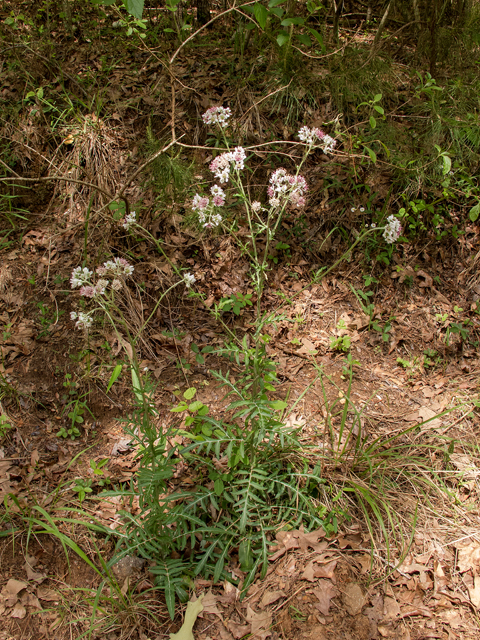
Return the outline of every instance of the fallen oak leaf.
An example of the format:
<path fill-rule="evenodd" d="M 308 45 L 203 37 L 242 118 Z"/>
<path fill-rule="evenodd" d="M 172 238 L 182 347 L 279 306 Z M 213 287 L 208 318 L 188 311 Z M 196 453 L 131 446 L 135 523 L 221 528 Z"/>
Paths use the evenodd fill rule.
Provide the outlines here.
<path fill-rule="evenodd" d="M 203 618 L 205 614 L 212 614 L 216 615 L 223 621 L 222 613 L 219 610 L 217 606 L 217 601 L 216 596 L 212 593 L 211 588 L 205 595 L 202 602 L 203 606 L 203 610 L 198 615 Z"/>
<path fill-rule="evenodd" d="M 272 614 L 266 611 L 260 612 L 256 612 L 247 604 L 247 609 L 246 620 L 250 623 L 251 627 L 251 631 L 252 637 L 265 629 L 267 632 L 272 623 Z"/>
<path fill-rule="evenodd" d="M 250 624 L 244 625 L 239 624 L 232 621 L 229 621 L 227 625 L 230 631 L 236 640 L 238 640 L 250 633 L 251 626 Z"/>
<path fill-rule="evenodd" d="M 331 601 L 337 594 L 336 590 L 332 583 L 328 580 L 320 580 L 318 589 L 313 590 L 313 593 L 317 598 L 319 602 L 314 605 L 323 615 L 328 615 L 330 607 Z"/>

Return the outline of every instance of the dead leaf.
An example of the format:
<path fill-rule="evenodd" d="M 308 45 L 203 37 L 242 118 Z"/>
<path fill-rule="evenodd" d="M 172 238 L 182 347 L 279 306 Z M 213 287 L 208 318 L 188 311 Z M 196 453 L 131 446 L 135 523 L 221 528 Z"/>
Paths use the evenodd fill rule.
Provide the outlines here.
<path fill-rule="evenodd" d="M 219 610 L 217 606 L 217 599 L 210 589 L 204 596 L 203 601 L 203 611 L 199 615 L 199 617 L 203 617 L 206 614 L 211 614 L 216 615 L 223 621 L 222 613 Z"/>
<path fill-rule="evenodd" d="M 58 593 L 51 589 L 42 585 L 37 588 L 37 595 L 39 599 L 50 602 L 54 602 L 59 601 L 60 598 Z"/>
<path fill-rule="evenodd" d="M 328 615 L 329 612 L 331 599 L 332 599 L 338 594 L 332 583 L 328 580 L 319 580 L 319 588 L 312 591 L 317 598 L 319 602 L 314 605 L 323 615 Z"/>
<path fill-rule="evenodd" d="M 302 347 L 296 351 L 298 354 L 307 355 L 314 355 L 318 354 L 318 351 L 315 346 L 311 341 L 306 338 L 302 338 Z"/>
<path fill-rule="evenodd" d="M 468 588 L 470 599 L 473 605 L 478 609 L 480 609 L 480 576 L 476 575 L 474 577 L 474 586 Z"/>
<path fill-rule="evenodd" d="M 275 602 L 281 598 L 287 596 L 283 590 L 269 591 L 267 590 L 263 595 L 259 605 L 262 609 L 271 604 Z"/>
<path fill-rule="evenodd" d="M 438 418 L 434 417 L 438 414 L 429 407 L 421 407 L 418 411 L 418 416 L 423 420 L 420 426 L 424 426 L 422 430 L 429 429 L 436 429 L 442 426 L 442 421 Z M 428 420 L 430 422 L 425 422 Z"/>
<path fill-rule="evenodd" d="M 458 551 L 458 555 L 457 564 L 459 572 L 463 573 L 471 569 L 475 571 L 480 564 L 480 545 L 477 541 L 462 545 L 460 542 L 455 545 Z"/>
<path fill-rule="evenodd" d="M 27 588 L 28 584 L 25 582 L 13 579 L 9 579 L 6 585 L 2 588 L 1 595 L 7 598 L 12 598 L 16 596 L 21 590 Z"/>
<path fill-rule="evenodd" d="M 238 640 L 250 633 L 251 625 L 249 624 L 245 625 L 241 625 L 232 621 L 228 621 L 227 626 L 230 631 L 236 640 Z"/>
<path fill-rule="evenodd" d="M 28 556 L 27 554 L 26 559 L 25 568 L 28 580 L 32 580 L 35 581 L 40 582 L 47 576 L 44 574 L 33 571 L 33 567 L 38 563 L 38 559 L 33 556 Z"/>
<path fill-rule="evenodd" d="M 394 598 L 390 597 L 385 597 L 384 602 L 383 612 L 383 616 L 382 621 L 384 622 L 393 620 L 399 617 L 401 614 L 400 606 Z"/>
<path fill-rule="evenodd" d="M 254 635 L 261 631 L 269 629 L 272 623 L 272 615 L 269 611 L 255 612 L 248 604 L 247 607 L 246 620 L 250 623 L 251 627 L 251 634 Z"/>
<path fill-rule="evenodd" d="M 42 608 L 40 603 L 38 599 L 34 594 L 27 592 L 25 592 L 21 597 L 21 601 L 24 606 L 28 606 L 41 610 Z"/>
<path fill-rule="evenodd" d="M 419 284 L 419 287 L 432 287 L 433 283 L 433 278 L 423 270 L 418 270 L 416 273 L 417 277 L 424 278 L 425 281 L 421 281 Z"/>
<path fill-rule="evenodd" d="M 362 610 L 366 603 L 366 599 L 360 586 L 356 583 L 348 583 L 345 587 L 343 595 L 343 600 L 345 607 L 347 611 L 351 616 L 355 616 Z"/>
<path fill-rule="evenodd" d="M 14 605 L 14 606 L 10 613 L 11 617 L 16 618 L 23 619 L 26 615 L 26 610 L 24 606 L 18 602 Z"/>

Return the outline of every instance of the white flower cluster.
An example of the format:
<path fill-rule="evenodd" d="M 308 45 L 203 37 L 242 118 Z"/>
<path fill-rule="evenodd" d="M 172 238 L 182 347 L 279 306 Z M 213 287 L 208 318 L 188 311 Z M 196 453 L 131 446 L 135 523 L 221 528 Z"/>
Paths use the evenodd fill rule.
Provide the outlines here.
<path fill-rule="evenodd" d="M 87 329 L 91 326 L 93 322 L 93 318 L 87 313 L 79 312 L 78 314 L 75 312 L 71 312 L 70 316 L 71 320 L 76 320 L 75 327 L 83 329 Z"/>
<path fill-rule="evenodd" d="M 269 203 L 271 207 L 277 208 L 284 205 L 287 201 L 294 206 L 299 207 L 303 207 L 306 201 L 304 195 L 309 188 L 304 177 L 300 175 L 295 176 L 289 175 L 285 169 L 281 168 L 275 171 L 270 178 L 270 185 L 267 191 L 269 198 Z"/>
<path fill-rule="evenodd" d="M 337 141 L 330 136 L 326 135 L 324 136 L 322 149 L 325 154 L 332 154 L 337 143 Z"/>
<path fill-rule="evenodd" d="M 189 288 L 194 284 L 196 280 L 195 276 L 192 273 L 188 272 L 184 274 L 183 279 L 186 287 Z"/>
<path fill-rule="evenodd" d="M 244 168 L 244 162 L 246 158 L 246 151 L 241 147 L 237 147 L 231 152 L 225 152 L 216 157 L 210 164 L 210 169 L 216 178 L 218 178 L 222 184 L 228 182 L 230 175 L 231 166 L 234 165 L 234 169 L 241 170 Z"/>
<path fill-rule="evenodd" d="M 134 267 L 128 263 L 128 261 L 123 258 L 115 257 L 114 260 L 107 261 L 101 266 L 96 269 L 97 274 L 102 276 L 106 275 L 121 276 L 128 276 L 132 274 L 134 270 Z"/>
<path fill-rule="evenodd" d="M 137 212 L 133 211 L 125 217 L 122 221 L 122 226 L 127 230 L 137 222 L 136 217 L 136 213 Z"/>
<path fill-rule="evenodd" d="M 85 284 L 89 283 L 93 274 L 94 273 L 85 267 L 83 269 L 79 266 L 73 270 L 70 281 L 71 288 L 77 288 Z"/>
<path fill-rule="evenodd" d="M 332 153 L 337 143 L 337 141 L 327 134 L 325 134 L 320 128 L 311 128 L 304 126 L 299 130 L 298 135 L 299 139 L 307 144 L 311 147 L 317 146 L 321 147 L 324 153 L 328 154 Z"/>
<path fill-rule="evenodd" d="M 299 130 L 298 135 L 299 139 L 309 145 L 315 145 L 319 141 L 323 140 L 325 138 L 325 134 L 321 129 L 317 128 L 310 129 L 309 127 L 305 126 Z"/>
<path fill-rule="evenodd" d="M 402 227 L 400 222 L 394 215 L 390 215 L 387 219 L 387 224 L 384 230 L 383 235 L 384 239 L 388 244 L 392 244 L 397 241 L 400 236 L 402 231 Z"/>
<path fill-rule="evenodd" d="M 96 271 L 99 276 L 109 275 L 113 277 L 111 284 L 106 278 L 100 277 L 94 285 L 92 281 L 93 272 L 87 268 L 78 267 L 73 270 L 70 281 L 72 289 L 80 287 L 80 295 L 87 298 L 95 298 L 105 295 L 107 289 L 110 285 L 113 291 L 119 291 L 123 286 L 122 282 L 119 278 L 123 276 L 128 276 L 132 274 L 134 269 L 124 258 L 116 258 L 115 259 L 104 263 L 103 266 L 98 267 Z M 90 314 L 71 312 L 71 320 L 77 320 L 76 325 L 77 328 L 87 328 L 91 326 L 93 319 Z"/>
<path fill-rule="evenodd" d="M 206 228 L 210 228 L 218 226 L 222 220 L 222 216 L 217 210 L 218 207 L 222 207 L 225 203 L 225 193 L 222 188 L 217 185 L 213 185 L 211 188 L 212 199 L 196 194 L 193 199 L 192 204 L 192 210 L 198 212 L 199 222 Z"/>
<path fill-rule="evenodd" d="M 215 106 L 208 109 L 202 116 L 204 123 L 208 125 L 217 125 L 223 128 L 228 125 L 228 121 L 231 116 L 231 112 L 230 108 L 226 108 L 218 106 Z"/>

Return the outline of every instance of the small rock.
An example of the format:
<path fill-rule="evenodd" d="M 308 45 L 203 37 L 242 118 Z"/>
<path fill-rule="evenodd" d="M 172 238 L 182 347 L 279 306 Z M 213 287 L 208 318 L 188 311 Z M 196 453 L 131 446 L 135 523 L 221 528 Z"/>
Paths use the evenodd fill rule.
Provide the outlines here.
<path fill-rule="evenodd" d="M 127 555 L 121 559 L 112 566 L 112 570 L 115 576 L 119 580 L 124 580 L 139 572 L 142 568 L 145 562 L 146 561 L 135 556 L 131 556 Z"/>

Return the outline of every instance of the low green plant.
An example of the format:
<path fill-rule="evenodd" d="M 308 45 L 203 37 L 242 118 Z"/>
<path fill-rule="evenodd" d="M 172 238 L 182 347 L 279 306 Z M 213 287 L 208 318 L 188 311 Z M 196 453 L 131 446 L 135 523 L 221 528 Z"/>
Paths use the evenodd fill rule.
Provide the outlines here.
<path fill-rule="evenodd" d="M 0 415 L 0 440 L 3 439 L 12 428 L 12 424 L 11 420 L 8 415 L 4 412 Z"/>
<path fill-rule="evenodd" d="M 39 310 L 40 322 L 42 326 L 42 329 L 39 334 L 38 338 L 44 337 L 50 334 L 50 330 L 52 325 L 57 323 L 59 319 L 65 312 L 64 310 L 60 310 L 57 308 L 54 310 L 49 307 L 43 302 L 40 301 L 36 303 Z"/>
<path fill-rule="evenodd" d="M 248 306 L 252 306 L 252 294 L 243 294 L 239 292 L 228 297 L 222 298 L 218 304 L 215 309 L 217 313 L 228 312 L 233 312 L 236 316 L 240 315 L 241 310 Z"/>
<path fill-rule="evenodd" d="M 351 344 L 351 337 L 347 335 L 342 335 L 344 336 L 333 337 L 333 335 L 330 339 L 330 348 L 333 350 L 341 351 L 345 352 L 349 351 Z"/>
<path fill-rule="evenodd" d="M 78 388 L 78 383 L 72 379 L 72 375 L 67 373 L 63 383 L 65 390 L 61 397 L 64 403 L 63 416 L 68 419 L 69 424 L 62 426 L 56 435 L 61 438 L 74 440 L 81 435 L 79 427 L 84 423 L 84 415 L 86 410 L 93 418 L 93 415 L 89 409 L 87 404 L 88 392 L 80 395 Z"/>
<path fill-rule="evenodd" d="M 72 487 L 71 488 L 72 491 L 78 494 L 78 498 L 81 505 L 89 493 L 90 495 L 93 491 L 92 487 L 93 481 L 90 479 L 76 478 Z"/>

